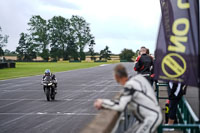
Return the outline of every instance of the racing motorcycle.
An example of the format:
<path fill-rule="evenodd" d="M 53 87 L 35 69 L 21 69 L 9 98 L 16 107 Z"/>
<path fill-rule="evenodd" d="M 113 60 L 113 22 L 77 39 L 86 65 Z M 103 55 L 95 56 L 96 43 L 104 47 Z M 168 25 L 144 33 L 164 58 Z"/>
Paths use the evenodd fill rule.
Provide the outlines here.
<path fill-rule="evenodd" d="M 46 97 L 47 101 L 54 100 L 55 100 L 56 91 L 55 90 L 55 85 L 52 80 L 51 77 L 52 76 L 46 76 L 44 80 L 42 82 L 45 94 L 46 94 Z"/>

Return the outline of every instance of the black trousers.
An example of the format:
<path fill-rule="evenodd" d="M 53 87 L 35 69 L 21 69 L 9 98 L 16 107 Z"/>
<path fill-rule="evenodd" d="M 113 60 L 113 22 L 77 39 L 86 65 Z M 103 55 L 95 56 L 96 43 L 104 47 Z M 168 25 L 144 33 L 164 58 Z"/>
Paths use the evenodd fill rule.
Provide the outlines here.
<path fill-rule="evenodd" d="M 172 120 L 176 120 L 177 107 L 181 99 L 182 98 L 178 98 L 176 99 L 170 100 L 169 109 L 169 118 Z"/>

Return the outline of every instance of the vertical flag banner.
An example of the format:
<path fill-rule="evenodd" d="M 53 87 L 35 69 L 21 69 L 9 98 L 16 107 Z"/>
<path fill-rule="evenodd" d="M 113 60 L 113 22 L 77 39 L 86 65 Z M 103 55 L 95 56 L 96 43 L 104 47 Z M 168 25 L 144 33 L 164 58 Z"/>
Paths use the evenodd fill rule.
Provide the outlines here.
<path fill-rule="evenodd" d="M 176 82 L 180 82 L 189 85 L 194 86 L 198 86 L 198 73 L 200 68 L 198 68 L 198 54 L 199 50 L 198 39 L 198 5 L 197 0 L 160 0 L 161 5 L 162 17 L 159 32 L 155 54 L 155 58 L 154 71 L 156 80 L 160 80 Z"/>

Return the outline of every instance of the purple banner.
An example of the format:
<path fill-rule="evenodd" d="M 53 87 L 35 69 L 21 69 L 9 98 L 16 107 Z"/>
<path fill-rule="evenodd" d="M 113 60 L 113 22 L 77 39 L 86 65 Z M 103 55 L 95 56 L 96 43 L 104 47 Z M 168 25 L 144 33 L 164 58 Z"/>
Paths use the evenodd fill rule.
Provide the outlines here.
<path fill-rule="evenodd" d="M 155 58 L 156 58 L 154 67 L 155 79 L 160 80 L 176 82 L 180 82 L 189 85 L 194 86 L 198 86 L 199 69 L 198 66 L 198 54 L 199 50 L 198 37 L 198 7 L 197 0 L 161 0 L 162 19 L 161 22 L 159 32 L 155 54 Z"/>

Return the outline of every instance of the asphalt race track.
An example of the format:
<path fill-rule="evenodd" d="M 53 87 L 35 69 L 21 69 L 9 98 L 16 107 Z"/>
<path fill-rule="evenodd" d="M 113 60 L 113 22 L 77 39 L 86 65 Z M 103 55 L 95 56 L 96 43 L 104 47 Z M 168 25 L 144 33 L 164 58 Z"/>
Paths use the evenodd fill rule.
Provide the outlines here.
<path fill-rule="evenodd" d="M 116 65 L 104 65 L 102 66 L 86 69 L 77 70 L 65 72 L 56 73 L 58 81 L 58 93 L 56 96 L 56 101 L 51 102 L 47 102 L 42 87 L 40 83 L 42 76 L 35 76 L 24 78 L 14 79 L 10 80 L 0 81 L 0 133 L 78 133 L 83 128 L 97 115 L 98 111 L 93 108 L 93 103 L 96 98 L 110 98 L 114 96 L 121 88 L 118 84 L 116 84 L 113 78 L 113 67 Z M 128 69 L 131 75 L 133 75 L 133 63 L 124 63 Z"/>

